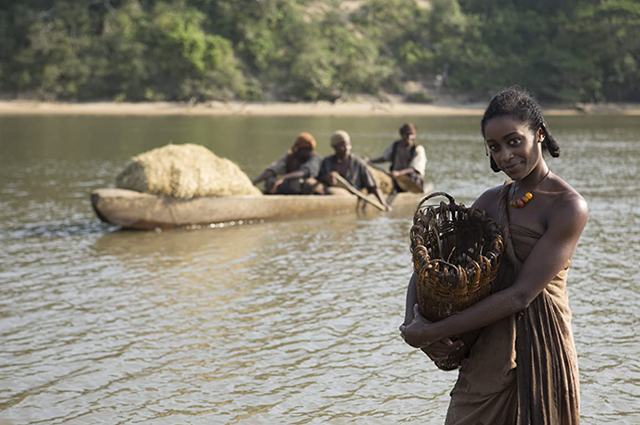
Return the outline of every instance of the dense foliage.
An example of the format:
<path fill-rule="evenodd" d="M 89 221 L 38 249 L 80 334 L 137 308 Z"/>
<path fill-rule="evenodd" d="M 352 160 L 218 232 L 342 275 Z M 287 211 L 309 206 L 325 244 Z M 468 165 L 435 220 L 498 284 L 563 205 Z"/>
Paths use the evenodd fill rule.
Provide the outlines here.
<path fill-rule="evenodd" d="M 404 94 L 408 100 L 425 101 L 444 93 L 481 98 L 508 84 L 519 83 L 543 99 L 559 101 L 640 101 L 640 3 L 636 0 L 360 0 L 0 0 L 0 92 L 3 96 L 66 100 L 109 99 L 120 101 L 159 100 L 335 100 L 357 94 Z"/>

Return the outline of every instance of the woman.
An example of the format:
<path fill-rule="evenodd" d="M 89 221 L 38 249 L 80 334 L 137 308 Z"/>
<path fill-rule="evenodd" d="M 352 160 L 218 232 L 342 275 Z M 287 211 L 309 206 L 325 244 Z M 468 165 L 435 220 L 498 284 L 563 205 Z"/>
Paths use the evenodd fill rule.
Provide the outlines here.
<path fill-rule="evenodd" d="M 505 246 L 505 252 L 492 295 L 460 313 L 435 323 L 429 323 L 421 316 L 417 307 L 415 281 L 411 279 L 407 295 L 407 310 L 401 332 L 407 343 L 425 351 L 434 361 L 461 347 L 461 342 L 451 343 L 450 336 L 485 327 L 462 365 L 452 394 L 445 424 L 579 424 L 579 392 L 577 359 L 571 328 L 571 316 L 566 289 L 566 277 L 571 259 L 587 220 L 588 209 L 584 198 L 560 177 L 551 172 L 543 155 L 544 150 L 554 157 L 559 156 L 560 147 L 550 132 L 537 103 L 528 93 L 515 86 L 502 91 L 491 100 L 482 120 L 482 133 L 490 155 L 491 168 L 496 172 L 502 171 L 513 180 L 487 191 L 472 205 L 483 210 L 501 225 Z"/>
<path fill-rule="evenodd" d="M 313 194 L 320 186 L 316 180 L 322 160 L 315 152 L 316 142 L 314 137 L 308 133 L 304 132 L 299 134 L 291 149 L 281 158 L 267 167 L 260 176 L 251 182 L 256 185 L 265 180 L 265 193 L 270 194 Z"/>

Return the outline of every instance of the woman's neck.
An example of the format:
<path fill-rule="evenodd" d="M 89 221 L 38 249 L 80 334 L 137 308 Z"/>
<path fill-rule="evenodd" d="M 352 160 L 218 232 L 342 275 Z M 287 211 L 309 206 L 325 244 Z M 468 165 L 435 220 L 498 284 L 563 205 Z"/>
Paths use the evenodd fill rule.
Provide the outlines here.
<path fill-rule="evenodd" d="M 520 180 L 516 182 L 519 190 L 530 191 L 537 187 L 540 183 L 550 171 L 545 161 L 541 161 L 539 165 L 532 170 L 527 176 Z"/>

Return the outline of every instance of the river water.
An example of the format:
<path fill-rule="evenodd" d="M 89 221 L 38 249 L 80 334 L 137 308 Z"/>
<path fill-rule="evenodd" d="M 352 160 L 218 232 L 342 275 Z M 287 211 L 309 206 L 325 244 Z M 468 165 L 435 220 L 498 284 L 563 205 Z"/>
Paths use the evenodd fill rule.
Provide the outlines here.
<path fill-rule="evenodd" d="M 90 208 L 89 191 L 112 185 L 116 175 L 132 155 L 169 143 L 195 142 L 237 162 L 252 178 L 287 149 L 300 131 L 310 131 L 318 138 L 320 154 L 329 154 L 329 134 L 340 127 L 351 133 L 355 152 L 371 157 L 380 154 L 396 134 L 400 118 L 168 117 L 2 117 L 0 122 L 0 424 L 294 424 L 317 423 L 345 424 L 442 423 L 456 373 L 440 371 L 421 353 L 404 344 L 397 329 L 403 317 L 405 287 L 411 272 L 408 231 L 412 212 L 350 214 L 211 229 L 152 232 L 122 231 L 98 221 Z M 640 424 L 640 368 L 638 336 L 640 290 L 636 282 L 640 252 L 639 172 L 640 120 L 636 117 L 596 117 L 550 117 L 550 124 L 564 152 L 561 158 L 549 160 L 551 168 L 584 195 L 590 206 L 590 219 L 574 258 L 568 284 L 579 356 L 583 424 Z M 428 180 L 468 205 L 486 188 L 501 183 L 504 177 L 491 172 L 480 138 L 478 117 L 413 118 L 428 155 Z"/>

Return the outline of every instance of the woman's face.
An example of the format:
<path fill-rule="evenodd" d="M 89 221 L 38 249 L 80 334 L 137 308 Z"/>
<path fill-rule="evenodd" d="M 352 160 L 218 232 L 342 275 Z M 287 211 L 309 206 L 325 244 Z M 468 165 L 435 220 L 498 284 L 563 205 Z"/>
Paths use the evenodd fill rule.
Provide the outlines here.
<path fill-rule="evenodd" d="M 510 116 L 500 116 L 491 119 L 486 123 L 484 134 L 487 146 L 493 159 L 500 169 L 506 173 L 511 179 L 520 180 L 527 176 L 540 162 L 542 158 L 542 150 L 539 141 L 542 136 L 541 132 L 535 133 L 531 130 L 528 124 L 519 122 Z"/>

